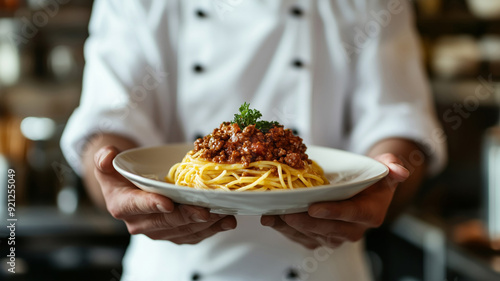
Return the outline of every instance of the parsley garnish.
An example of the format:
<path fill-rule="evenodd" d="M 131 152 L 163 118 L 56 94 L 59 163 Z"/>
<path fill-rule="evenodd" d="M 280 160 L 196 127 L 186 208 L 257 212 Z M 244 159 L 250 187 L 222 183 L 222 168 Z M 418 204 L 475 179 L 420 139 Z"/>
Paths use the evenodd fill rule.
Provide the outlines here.
<path fill-rule="evenodd" d="M 257 121 L 262 115 L 258 110 L 249 108 L 250 104 L 245 102 L 244 104 L 240 106 L 239 110 L 240 114 L 235 114 L 232 122 L 230 123 L 232 124 L 236 123 L 242 130 L 246 127 L 250 125 L 255 125 L 255 127 L 265 133 L 266 132 L 273 127 L 280 124 L 276 121 L 262 121 L 264 120 Z"/>

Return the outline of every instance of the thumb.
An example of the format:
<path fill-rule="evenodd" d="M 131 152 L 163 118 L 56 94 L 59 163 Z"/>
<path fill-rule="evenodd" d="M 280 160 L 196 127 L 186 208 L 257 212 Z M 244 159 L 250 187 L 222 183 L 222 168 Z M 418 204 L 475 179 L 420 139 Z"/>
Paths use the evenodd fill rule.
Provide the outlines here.
<path fill-rule="evenodd" d="M 117 187 L 129 187 L 134 186 L 116 171 L 113 166 L 112 163 L 113 160 L 119 152 L 117 148 L 113 146 L 104 146 L 97 151 L 94 156 L 94 160 L 95 166 L 94 173 L 96 178 L 99 183 L 105 195 L 108 191 L 112 191 L 117 189 Z"/>
<path fill-rule="evenodd" d="M 403 162 L 397 157 L 391 153 L 385 153 L 374 158 L 383 164 L 386 165 L 389 170 L 388 174 L 385 178 L 386 183 L 394 190 L 398 184 L 405 181 L 411 174 L 409 170 L 405 168 Z"/>
<path fill-rule="evenodd" d="M 392 192 L 394 192 L 399 184 L 400 183 L 404 182 L 410 175 L 410 171 L 400 164 L 396 163 L 386 163 L 385 165 L 388 167 L 389 171 L 388 175 L 384 178 L 385 184 Z"/>
<path fill-rule="evenodd" d="M 399 183 L 404 182 L 410 175 L 410 171 L 407 169 L 402 165 L 398 163 L 390 163 L 386 164 L 389 169 L 389 173 L 388 177 L 392 178 L 395 181 Z"/>
<path fill-rule="evenodd" d="M 107 174 L 116 172 L 112 164 L 113 159 L 114 159 L 119 152 L 117 148 L 113 146 L 104 146 L 95 153 L 94 158 L 95 165 L 98 170 L 103 173 Z"/>

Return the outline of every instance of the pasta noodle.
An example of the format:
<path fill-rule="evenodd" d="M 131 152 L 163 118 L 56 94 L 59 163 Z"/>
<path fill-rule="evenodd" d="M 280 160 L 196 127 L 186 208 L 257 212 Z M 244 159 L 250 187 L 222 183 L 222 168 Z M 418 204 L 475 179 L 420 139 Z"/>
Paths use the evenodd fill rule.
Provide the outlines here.
<path fill-rule="evenodd" d="M 260 161 L 252 162 L 246 167 L 242 164 L 226 164 L 214 163 L 200 157 L 201 151 L 196 152 L 190 151 L 184 158 L 182 162 L 174 165 L 170 170 L 166 178 L 167 181 L 178 185 L 193 187 L 199 189 L 220 189 L 228 191 L 253 191 L 257 190 L 262 191 L 268 190 L 291 189 L 316 186 L 320 185 L 327 184 L 328 180 L 324 177 L 323 171 L 319 165 L 313 161 L 305 164 L 304 169 L 295 169 L 285 164 L 274 161 Z"/>
<path fill-rule="evenodd" d="M 249 108 L 249 104 L 245 103 L 240 107 L 240 114 L 235 114 L 235 119 L 231 122 L 224 122 L 210 134 L 196 140 L 192 151 L 188 152 L 182 161 L 173 166 L 166 177 L 166 181 L 179 185 L 188 186 L 200 189 L 221 189 L 231 191 L 271 190 L 300 188 L 328 184 L 321 167 L 311 160 L 305 152 L 307 148 L 300 137 L 294 135 L 291 129 L 286 129 L 277 122 L 257 121 L 262 116 L 259 111 Z"/>

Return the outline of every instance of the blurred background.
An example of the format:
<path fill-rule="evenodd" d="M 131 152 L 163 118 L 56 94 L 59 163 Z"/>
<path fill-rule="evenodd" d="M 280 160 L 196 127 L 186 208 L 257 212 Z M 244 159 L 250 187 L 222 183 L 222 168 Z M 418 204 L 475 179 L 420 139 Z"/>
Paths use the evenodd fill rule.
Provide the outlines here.
<path fill-rule="evenodd" d="M 6 174 L 9 167 L 16 171 L 16 216 L 19 220 L 16 229 L 16 275 L 8 273 L 6 240 L 0 242 L 0 279 L 22 280 L 120 280 L 121 261 L 129 236 L 124 225 L 92 207 L 79 179 L 64 160 L 59 147 L 59 139 L 67 119 L 78 104 L 84 63 L 83 44 L 88 35 L 87 27 L 92 7 L 92 0 L 0 0 L 0 192 L 0 214 L 2 222 L 6 220 Z M 500 280 L 500 256 L 498 239 L 500 235 L 500 171 L 500 129 L 495 128 L 500 122 L 500 0 L 415 0 L 416 25 L 420 34 L 425 64 L 431 83 L 439 119 L 448 137 L 449 165 L 441 175 L 427 181 L 409 211 L 391 226 L 370 233 L 367 242 L 377 280 Z M 1 229 L 0 233 L 4 238 L 9 230 Z"/>

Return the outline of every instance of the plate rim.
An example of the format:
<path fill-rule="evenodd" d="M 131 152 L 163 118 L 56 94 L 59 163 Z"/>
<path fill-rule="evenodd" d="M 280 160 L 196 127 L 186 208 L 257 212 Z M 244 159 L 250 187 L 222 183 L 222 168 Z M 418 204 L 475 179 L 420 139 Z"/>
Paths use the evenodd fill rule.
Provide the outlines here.
<path fill-rule="evenodd" d="M 169 183 L 165 181 L 151 179 L 128 171 L 118 165 L 119 157 L 123 157 L 127 154 L 142 150 L 146 150 L 183 145 L 187 146 L 191 143 L 173 143 L 169 144 L 150 146 L 146 146 L 134 148 L 123 151 L 116 155 L 112 162 L 114 169 L 130 181 L 136 181 L 140 183 L 158 188 L 179 190 L 202 193 L 242 194 L 238 196 L 250 196 L 258 194 L 271 194 L 294 193 L 307 192 L 311 191 L 311 188 L 283 189 L 268 191 L 270 190 L 262 191 L 258 190 L 252 191 L 229 191 L 218 189 L 198 189 Z M 371 182 L 376 183 L 388 175 L 389 169 L 386 165 L 376 160 L 365 155 L 355 153 L 326 146 L 308 145 L 306 149 L 313 148 L 317 148 L 326 149 L 363 158 L 383 167 L 384 171 L 372 177 L 358 181 L 351 182 L 349 183 L 314 186 L 314 189 L 328 189 L 332 188 L 343 189 L 348 188 L 354 185 L 365 184 Z"/>

